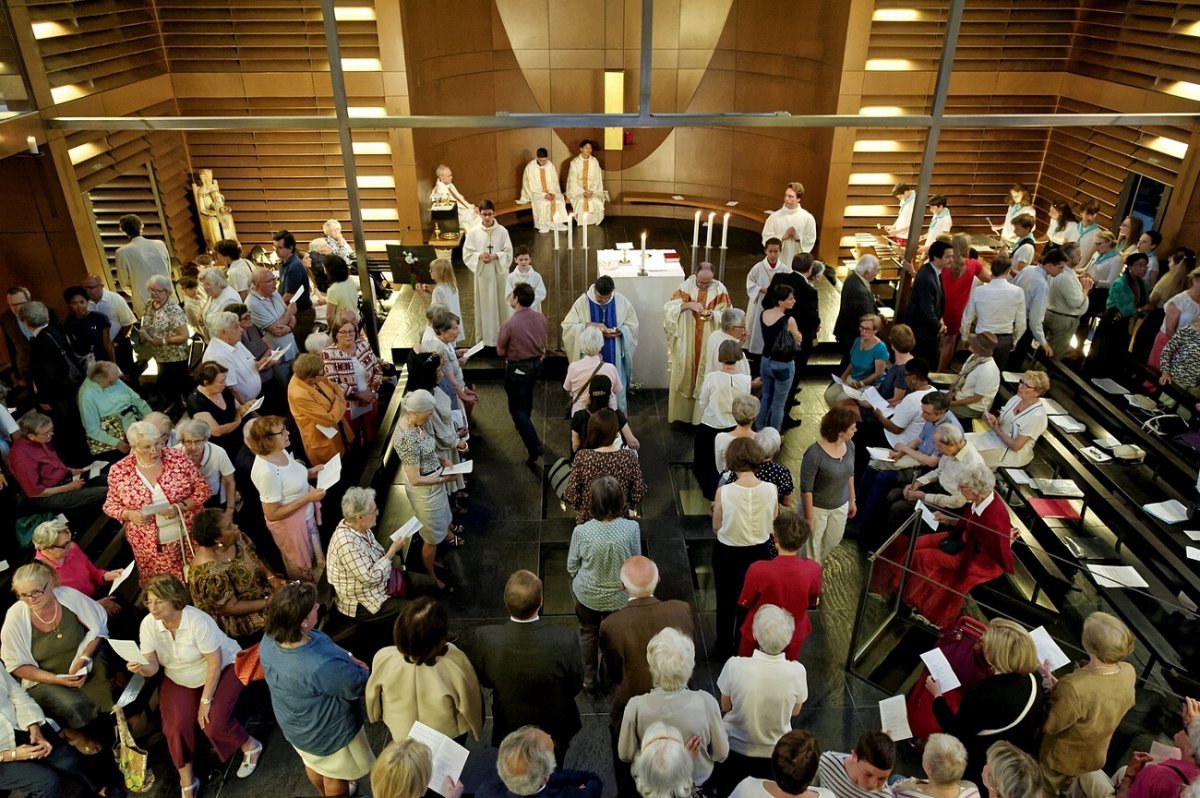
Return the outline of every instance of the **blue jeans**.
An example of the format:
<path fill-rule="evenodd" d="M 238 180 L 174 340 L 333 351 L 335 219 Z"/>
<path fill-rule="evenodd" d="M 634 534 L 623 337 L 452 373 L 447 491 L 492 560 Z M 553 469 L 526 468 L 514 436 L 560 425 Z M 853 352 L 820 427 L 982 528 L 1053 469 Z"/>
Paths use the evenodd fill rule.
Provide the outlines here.
<path fill-rule="evenodd" d="M 760 367 L 760 374 L 762 381 L 760 408 L 755 427 L 759 429 L 769 426 L 780 429 L 782 424 L 789 391 L 795 371 L 795 364 L 793 360 L 781 361 L 774 361 L 764 355 Z"/>

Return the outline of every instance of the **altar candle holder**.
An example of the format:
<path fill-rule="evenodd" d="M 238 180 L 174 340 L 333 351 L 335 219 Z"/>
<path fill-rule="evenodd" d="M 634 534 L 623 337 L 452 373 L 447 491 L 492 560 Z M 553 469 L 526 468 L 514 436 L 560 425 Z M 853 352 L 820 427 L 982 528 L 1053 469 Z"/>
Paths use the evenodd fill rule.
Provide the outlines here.
<path fill-rule="evenodd" d="M 724 285 L 725 275 L 726 258 L 727 248 L 724 244 L 720 248 L 719 271 L 719 281 Z"/>

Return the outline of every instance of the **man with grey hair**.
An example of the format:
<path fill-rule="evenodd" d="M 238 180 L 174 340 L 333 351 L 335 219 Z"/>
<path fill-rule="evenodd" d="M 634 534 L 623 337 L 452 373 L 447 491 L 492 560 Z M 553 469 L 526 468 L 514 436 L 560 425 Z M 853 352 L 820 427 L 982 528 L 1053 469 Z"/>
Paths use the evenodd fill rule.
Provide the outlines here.
<path fill-rule="evenodd" d="M 171 273 L 170 256 L 166 246 L 162 241 L 148 239 L 143 236 L 143 221 L 137 215 L 127 214 L 119 219 L 119 227 L 130 241 L 116 250 L 115 257 L 117 278 L 132 298 L 133 309 L 138 318 L 144 314 L 149 297 L 146 285 L 148 279 L 156 274 L 169 278 Z"/>
<path fill-rule="evenodd" d="M 285 302 L 276 289 L 275 275 L 268 269 L 259 266 L 252 274 L 251 290 L 246 299 L 246 304 L 250 311 L 253 322 L 260 330 L 272 347 L 284 349 L 280 360 L 280 364 L 287 364 L 286 370 L 290 376 L 290 364 L 297 355 L 295 339 L 292 332 L 295 325 L 296 306 Z"/>
<path fill-rule="evenodd" d="M 853 271 L 847 276 L 842 285 L 839 313 L 834 326 L 834 334 L 844 358 L 848 357 L 853 342 L 858 336 L 859 321 L 863 315 L 878 313 L 878 306 L 871 288 L 871 283 L 879 273 L 879 261 L 876 256 L 867 254 L 860 257 Z"/>
<path fill-rule="evenodd" d="M 720 315 L 720 329 L 712 332 L 707 338 L 704 355 L 705 373 L 716 372 L 720 370 L 719 355 L 720 344 L 729 340 L 737 342 L 741 348 L 745 349 L 748 341 L 748 332 L 746 312 L 739 308 L 729 308 Z M 751 375 L 748 359 L 744 358 L 734 365 L 739 373 Z"/>
<path fill-rule="evenodd" d="M 621 725 L 625 708 L 631 698 L 649 692 L 653 685 L 646 654 L 649 641 L 664 628 L 673 627 L 690 637 L 695 638 L 692 609 L 688 603 L 677 599 L 661 600 L 653 596 L 660 580 L 658 569 L 653 561 L 641 554 L 627 559 L 621 568 L 621 582 L 629 597 L 628 605 L 603 619 L 600 628 L 600 649 L 611 680 L 619 680 L 613 700 L 610 716 L 610 732 L 617 785 L 621 795 L 631 794 L 633 787 L 628 766 L 617 756 L 617 734 Z"/>
<path fill-rule="evenodd" d="M 556 765 L 552 738 L 536 726 L 524 726 L 507 735 L 500 745 L 496 761 L 497 777 L 480 786 L 475 793 L 478 798 L 514 798 L 521 796 L 539 795 L 543 798 L 600 798 L 603 792 L 603 781 L 596 773 L 580 770 L 555 770 Z"/>
<path fill-rule="evenodd" d="M 241 341 L 241 328 L 238 316 L 232 312 L 220 311 L 211 317 L 212 337 L 202 357 L 202 361 L 213 361 L 228 369 L 226 385 L 241 403 L 253 401 L 262 391 L 261 371 L 272 366 L 269 352 L 257 361 Z"/>
<path fill-rule="evenodd" d="M 729 738 L 730 755 L 721 771 L 717 794 L 722 794 L 721 785 L 733 786 L 747 776 L 770 779 L 770 758 L 776 741 L 791 728 L 792 718 L 798 715 L 808 695 L 806 670 L 800 662 L 788 660 L 784 652 L 792 640 L 796 621 L 790 613 L 774 604 L 763 604 L 754 614 L 753 633 L 757 647 L 751 655 L 731 658 L 725 664 L 717 681 L 724 724 Z"/>
<path fill-rule="evenodd" d="M 973 467 L 984 465 L 984 460 L 976 448 L 966 439 L 962 430 L 951 425 L 941 425 L 935 433 L 935 446 L 940 458 L 935 468 L 918 477 L 908 486 L 903 489 L 903 497 L 907 507 L 899 512 L 904 516 L 912 511 L 916 501 L 922 501 L 932 508 L 956 509 L 967 503 L 957 489 L 960 478 Z"/>

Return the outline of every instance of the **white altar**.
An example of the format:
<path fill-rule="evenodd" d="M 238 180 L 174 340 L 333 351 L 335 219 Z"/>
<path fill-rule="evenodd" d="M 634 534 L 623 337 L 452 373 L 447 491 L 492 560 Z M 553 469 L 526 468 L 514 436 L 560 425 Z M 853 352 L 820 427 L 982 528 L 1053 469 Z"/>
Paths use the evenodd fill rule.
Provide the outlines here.
<path fill-rule="evenodd" d="M 640 326 L 638 346 L 634 353 L 634 382 L 646 388 L 669 388 L 669 357 L 666 339 L 663 329 L 663 308 L 685 277 L 685 272 L 679 261 L 666 261 L 667 250 L 646 250 L 645 276 L 638 276 L 642 260 L 642 252 L 639 248 L 627 251 L 628 263 L 622 263 L 623 251 L 613 250 L 597 250 L 597 276 L 607 275 L 613 279 L 617 290 L 632 304 L 638 316 Z"/>

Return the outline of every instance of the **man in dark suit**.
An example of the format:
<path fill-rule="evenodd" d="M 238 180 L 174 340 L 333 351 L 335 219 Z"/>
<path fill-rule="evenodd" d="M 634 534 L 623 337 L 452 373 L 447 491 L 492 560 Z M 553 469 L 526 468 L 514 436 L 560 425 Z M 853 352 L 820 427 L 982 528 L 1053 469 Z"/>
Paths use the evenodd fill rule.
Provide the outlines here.
<path fill-rule="evenodd" d="M 878 257 L 869 254 L 861 257 L 856 264 L 854 269 L 842 283 L 839 313 L 835 322 L 834 333 L 842 359 L 842 369 L 848 362 L 849 354 L 854 341 L 858 338 L 860 320 L 863 315 L 878 314 L 878 305 L 870 286 L 871 282 L 877 277 L 880 267 Z"/>
<path fill-rule="evenodd" d="M 20 319 L 31 334 L 29 377 L 32 383 L 35 401 L 40 408 L 51 415 L 56 425 L 57 437 L 54 446 L 64 460 L 70 463 L 86 463 L 89 454 L 77 400 L 78 390 L 83 381 L 85 364 L 76 357 L 64 332 L 51 321 L 48 309 L 42 302 L 28 301 L 21 308 Z"/>
<path fill-rule="evenodd" d="M 630 772 L 630 764 L 623 762 L 617 754 L 617 739 L 626 706 L 632 697 L 650 692 L 652 685 L 646 652 L 650 639 L 664 628 L 675 627 L 694 639 L 695 635 L 691 608 L 687 602 L 679 600 L 661 601 L 653 596 L 659 581 L 657 565 L 647 557 L 636 555 L 624 561 L 621 571 L 622 585 L 630 597 L 627 606 L 603 619 L 600 628 L 600 646 L 610 680 L 619 680 L 613 700 L 610 721 L 610 732 L 618 791 L 621 796 L 637 794 Z"/>
<path fill-rule="evenodd" d="M 942 317 L 944 306 L 944 294 L 940 276 L 942 269 L 948 267 L 953 256 L 953 250 L 950 244 L 942 241 L 935 241 L 929 248 L 929 259 L 919 270 L 914 280 L 903 320 L 913 331 L 917 343 L 912 354 L 936 365 L 939 356 L 941 335 L 946 330 Z"/>
<path fill-rule="evenodd" d="M 493 740 L 496 745 L 510 733 L 526 725 L 534 725 L 548 733 L 553 740 L 556 760 L 561 766 L 571 739 L 582 727 L 575 699 L 583 684 L 582 657 L 578 636 L 571 630 L 551 625 L 538 617 L 543 601 L 542 581 L 530 571 L 520 569 L 511 575 L 505 586 L 504 599 L 511 620 L 503 625 L 483 628 L 478 631 L 471 658 L 482 685 L 492 689 Z"/>
<path fill-rule="evenodd" d="M 790 411 L 796 403 L 796 385 L 806 367 L 816 342 L 820 326 L 819 293 L 813 282 L 824 273 L 824 264 L 819 266 L 811 254 L 801 253 L 794 256 L 791 264 L 792 272 L 775 273 L 768 288 L 768 295 L 776 284 L 782 283 L 792 287 L 796 301 L 793 307 L 785 313 L 795 319 L 803 340 L 794 357 L 795 367 L 792 383 L 789 387 L 783 422 L 784 429 L 799 423 L 790 418 Z"/>

